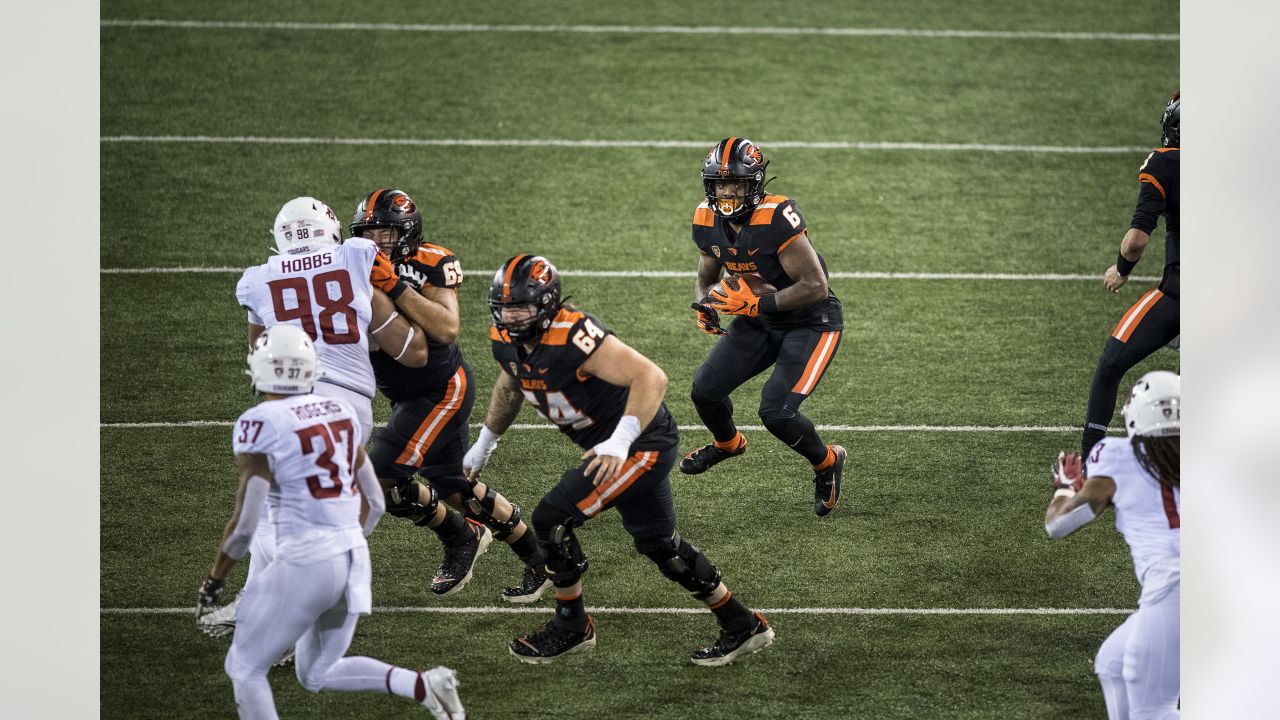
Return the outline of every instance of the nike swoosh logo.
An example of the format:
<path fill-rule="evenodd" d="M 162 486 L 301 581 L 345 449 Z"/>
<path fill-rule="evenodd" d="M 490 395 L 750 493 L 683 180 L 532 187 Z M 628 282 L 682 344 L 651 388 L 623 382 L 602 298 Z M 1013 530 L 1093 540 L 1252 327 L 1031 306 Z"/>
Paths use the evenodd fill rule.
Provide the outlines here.
<path fill-rule="evenodd" d="M 751 256 L 755 255 L 759 250 L 759 248 L 751 250 L 748 251 L 748 255 Z"/>

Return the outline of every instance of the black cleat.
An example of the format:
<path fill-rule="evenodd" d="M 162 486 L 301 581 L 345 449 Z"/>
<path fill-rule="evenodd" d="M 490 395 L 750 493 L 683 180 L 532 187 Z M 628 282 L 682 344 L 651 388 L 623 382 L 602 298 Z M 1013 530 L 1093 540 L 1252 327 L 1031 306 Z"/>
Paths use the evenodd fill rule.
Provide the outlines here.
<path fill-rule="evenodd" d="M 485 552 L 492 541 L 492 533 L 487 527 L 468 521 L 467 526 L 473 537 L 467 542 L 457 546 L 445 546 L 445 555 L 443 563 L 437 571 L 431 583 L 431 593 L 443 597 L 462 590 L 472 577 L 472 572 L 477 559 Z"/>
<path fill-rule="evenodd" d="M 516 586 L 507 587 L 502 592 L 504 600 L 514 603 L 523 604 L 533 603 L 539 600 L 546 591 L 553 587 L 549 574 L 543 569 L 538 569 L 531 565 L 526 565 L 521 583 Z"/>
<path fill-rule="evenodd" d="M 757 652 L 770 645 L 775 637 L 775 633 L 761 613 L 754 612 L 755 621 L 749 630 L 735 633 L 722 628 L 720 635 L 714 645 L 694 650 L 691 659 L 694 664 L 705 666 L 722 666 L 733 662 L 737 658 Z"/>
<path fill-rule="evenodd" d="M 588 615 L 585 631 L 577 632 L 560 627 L 552 621 L 545 623 L 532 633 L 517 637 L 509 644 L 509 652 L 519 661 L 532 664 L 546 664 L 563 655 L 586 652 L 592 650 L 596 643 L 593 619 Z"/>
<path fill-rule="evenodd" d="M 726 451 L 719 448 L 713 443 L 705 445 L 685 456 L 680 463 L 680 471 L 685 474 L 699 474 L 705 472 L 715 465 L 726 459 L 744 454 L 747 448 L 746 437 L 742 437 L 737 449 L 732 451 Z"/>
<path fill-rule="evenodd" d="M 844 447 L 837 445 L 830 446 L 835 451 L 835 461 L 830 467 L 816 474 L 814 479 L 815 485 L 815 500 L 814 511 L 820 517 L 826 516 L 833 510 L 838 502 L 841 488 L 842 473 L 847 453 Z"/>

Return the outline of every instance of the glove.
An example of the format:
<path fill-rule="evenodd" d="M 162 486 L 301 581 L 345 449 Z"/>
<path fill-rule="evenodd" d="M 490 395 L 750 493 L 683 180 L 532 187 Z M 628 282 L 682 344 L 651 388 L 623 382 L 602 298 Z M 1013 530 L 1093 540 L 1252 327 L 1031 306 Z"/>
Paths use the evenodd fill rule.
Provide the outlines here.
<path fill-rule="evenodd" d="M 1084 483 L 1084 478 L 1082 472 L 1082 461 L 1080 455 L 1075 453 L 1068 454 L 1060 452 L 1052 468 L 1053 486 L 1055 490 L 1055 496 L 1060 493 L 1066 495 L 1073 495 L 1081 489 Z"/>
<path fill-rule="evenodd" d="M 469 480 L 478 477 L 496 448 L 501 436 L 493 433 L 487 427 L 482 425 L 479 437 L 465 455 L 463 461 L 464 474 Z"/>
<path fill-rule="evenodd" d="M 713 288 L 708 296 L 710 309 L 727 314 L 754 317 L 758 316 L 759 310 L 760 297 L 754 294 L 744 281 L 733 278 L 722 280 Z"/>
<path fill-rule="evenodd" d="M 197 621 L 206 612 L 207 607 L 217 604 L 224 587 L 224 581 L 216 579 L 208 575 L 198 588 L 195 612 Z"/>
<path fill-rule="evenodd" d="M 691 308 L 698 312 L 696 320 L 699 329 L 708 334 L 713 335 L 726 335 L 729 333 L 720 327 L 718 313 L 705 304 L 709 300 L 705 298 L 702 302 L 692 304 Z"/>
<path fill-rule="evenodd" d="M 401 278 L 400 278 L 390 260 L 384 253 L 378 252 L 375 257 L 370 276 L 370 280 L 373 286 L 383 291 L 394 300 L 411 286 Z"/>

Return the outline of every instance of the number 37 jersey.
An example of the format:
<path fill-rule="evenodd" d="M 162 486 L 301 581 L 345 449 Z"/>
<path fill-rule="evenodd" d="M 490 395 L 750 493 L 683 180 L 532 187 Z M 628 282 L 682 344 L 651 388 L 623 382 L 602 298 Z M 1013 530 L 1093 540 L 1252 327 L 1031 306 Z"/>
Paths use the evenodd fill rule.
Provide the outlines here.
<path fill-rule="evenodd" d="M 233 449 L 235 454 L 261 454 L 267 457 L 274 483 L 268 495 L 269 520 L 275 524 L 279 557 L 300 564 L 314 562 L 365 544 L 359 519 L 360 497 L 353 474 L 359 431 L 354 408 L 346 400 L 305 394 L 277 400 L 265 401 L 242 414 L 233 427 Z"/>
<path fill-rule="evenodd" d="M 369 359 L 368 331 L 372 316 L 372 287 L 370 275 L 377 249 L 372 241 L 362 238 L 350 238 L 339 244 L 309 254 L 273 256 L 264 264 L 248 268 L 237 283 L 236 294 L 239 304 L 248 310 L 248 322 L 266 327 L 288 322 L 300 327 L 315 341 L 321 380 L 371 398 L 375 395 L 374 373 Z"/>

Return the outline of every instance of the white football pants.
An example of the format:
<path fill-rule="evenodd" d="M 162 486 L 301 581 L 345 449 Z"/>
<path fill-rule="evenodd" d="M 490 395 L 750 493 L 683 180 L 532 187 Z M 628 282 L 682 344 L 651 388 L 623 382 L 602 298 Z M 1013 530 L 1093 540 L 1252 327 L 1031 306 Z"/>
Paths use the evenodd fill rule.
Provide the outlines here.
<path fill-rule="evenodd" d="M 1152 593 L 1145 592 L 1138 609 L 1104 641 L 1097 654 L 1094 667 L 1103 688 L 1109 720 L 1175 720 L 1181 716 L 1178 707 L 1180 691 L 1180 580 L 1174 579 L 1170 587 L 1157 589 Z M 1157 599 L 1146 601 L 1148 595 L 1155 595 Z"/>

